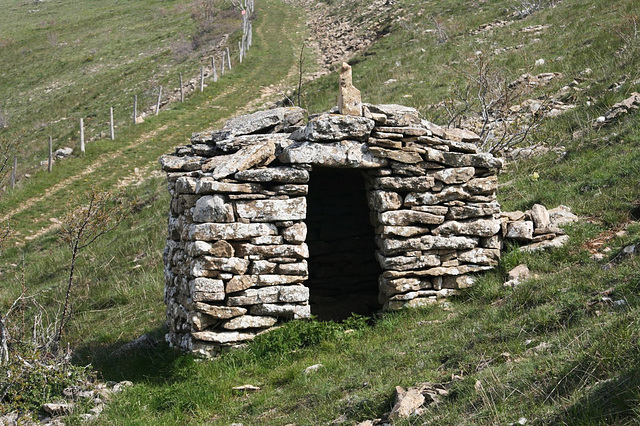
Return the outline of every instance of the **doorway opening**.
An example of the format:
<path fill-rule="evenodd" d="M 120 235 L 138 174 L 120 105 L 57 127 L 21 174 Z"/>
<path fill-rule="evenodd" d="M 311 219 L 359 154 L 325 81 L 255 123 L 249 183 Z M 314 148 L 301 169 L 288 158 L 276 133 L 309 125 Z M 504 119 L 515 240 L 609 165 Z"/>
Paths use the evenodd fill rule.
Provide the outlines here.
<path fill-rule="evenodd" d="M 360 170 L 350 169 L 322 168 L 316 166 L 310 174 L 309 191 L 307 198 L 308 207 L 306 222 L 308 230 L 307 239 L 310 254 L 309 261 L 309 278 L 306 284 L 310 290 L 311 313 L 322 320 L 342 320 L 354 313 L 362 315 L 370 315 L 381 308 L 378 299 L 378 278 L 382 271 L 375 257 L 376 247 L 374 229 L 369 220 L 370 211 L 367 204 L 364 178 Z"/>

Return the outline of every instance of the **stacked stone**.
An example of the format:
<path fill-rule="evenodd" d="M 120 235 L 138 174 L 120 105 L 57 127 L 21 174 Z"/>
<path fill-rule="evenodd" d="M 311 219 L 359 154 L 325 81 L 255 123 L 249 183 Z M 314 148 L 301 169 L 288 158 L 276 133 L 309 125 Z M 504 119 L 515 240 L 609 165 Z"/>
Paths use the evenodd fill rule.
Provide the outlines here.
<path fill-rule="evenodd" d="M 170 330 L 167 338 L 172 345 L 203 355 L 212 355 L 225 346 L 237 346 L 275 325 L 278 320 L 310 317 L 309 290 L 304 284 L 309 274 L 306 260 L 309 256 L 306 225 L 308 182 L 314 166 L 362 169 L 365 178 L 371 223 L 376 227 L 377 259 L 384 273 L 379 277 L 379 300 L 384 309 L 392 310 L 429 303 L 473 282 L 467 274 L 489 269 L 496 264 L 500 251 L 500 210 L 495 194 L 501 161 L 488 154 L 477 152 L 475 134 L 459 130 L 443 129 L 420 119 L 416 109 L 394 105 L 364 105 L 364 117 L 324 113 L 303 124 L 305 111 L 298 108 L 280 108 L 230 120 L 221 130 L 193 135 L 190 145 L 178 147 L 173 155 L 163 156 L 160 161 L 167 174 L 172 197 L 169 221 L 169 239 L 164 253 L 166 286 L 165 297 Z"/>
<path fill-rule="evenodd" d="M 371 171 L 368 185 L 370 206 L 373 212 L 371 220 L 376 227 L 379 263 L 384 271 L 379 279 L 380 301 L 387 310 L 419 306 L 435 302 L 439 298 L 451 294 L 457 289 L 469 287 L 474 279 L 468 274 L 490 269 L 497 264 L 501 250 L 500 225 L 500 207 L 496 200 L 497 172 L 502 166 L 502 161 L 487 153 L 479 153 L 475 143 L 479 140 L 478 135 L 459 129 L 445 129 L 420 119 L 416 110 L 411 108 L 385 105 L 367 105 L 364 114 L 376 123 L 368 142 L 374 155 L 388 159 L 389 167 Z"/>
<path fill-rule="evenodd" d="M 501 212 L 502 232 L 504 239 L 511 240 L 521 244 L 520 249 L 522 251 L 532 252 L 545 249 L 563 246 L 569 238 L 565 231 L 559 226 L 571 223 L 577 220 L 577 216 L 573 214 L 569 208 L 565 206 L 558 206 L 557 208 L 549 210 L 544 206 L 540 204 L 534 204 L 531 209 L 525 211 Z"/>

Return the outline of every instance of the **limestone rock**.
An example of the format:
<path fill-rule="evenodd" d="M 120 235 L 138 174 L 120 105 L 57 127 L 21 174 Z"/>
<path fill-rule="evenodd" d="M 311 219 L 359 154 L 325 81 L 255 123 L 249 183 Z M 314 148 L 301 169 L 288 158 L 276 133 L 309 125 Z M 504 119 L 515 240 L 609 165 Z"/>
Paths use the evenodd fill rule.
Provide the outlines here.
<path fill-rule="evenodd" d="M 407 419 L 417 413 L 418 409 L 424 404 L 425 398 L 419 390 L 415 389 L 410 389 L 406 391 L 398 385 L 396 388 L 395 403 L 389 415 L 389 420 L 396 421 L 402 419 Z"/>
<path fill-rule="evenodd" d="M 245 341 L 250 340 L 254 338 L 256 334 L 249 332 L 237 332 L 233 331 L 225 332 L 202 331 L 198 332 L 192 332 L 191 334 L 194 339 L 200 340 L 208 342 L 221 343 L 221 344 L 228 343 L 232 343 Z"/>
<path fill-rule="evenodd" d="M 299 164 L 313 164 L 328 167 L 340 167 L 373 168 L 382 167 L 387 164 L 387 160 L 376 157 L 371 153 L 366 143 L 345 140 L 340 142 L 322 144 L 305 142 L 296 142 L 285 149 L 277 158 L 284 163 Z"/>
<path fill-rule="evenodd" d="M 557 207 L 548 211 L 551 225 L 560 226 L 572 223 L 578 220 L 578 216 L 571 212 L 571 208 L 563 205 Z"/>
<path fill-rule="evenodd" d="M 267 328 L 273 326 L 277 321 L 277 319 L 272 317 L 266 316 L 260 316 L 242 315 L 244 316 L 237 317 L 226 322 L 222 327 L 227 330 L 233 330 L 255 328 Z"/>
<path fill-rule="evenodd" d="M 299 220 L 305 219 L 307 206 L 305 196 L 296 198 L 281 200 L 260 200 L 241 202 L 236 202 L 236 209 L 238 216 L 256 222 L 271 222 L 276 221 Z"/>
<path fill-rule="evenodd" d="M 226 319 L 233 318 L 238 316 L 243 315 L 247 312 L 246 308 L 239 307 L 219 306 L 211 305 L 204 303 L 195 303 L 195 309 L 196 311 L 210 316 L 217 319 Z"/>
<path fill-rule="evenodd" d="M 248 260 L 236 257 L 228 258 L 217 258 L 208 256 L 205 256 L 194 259 L 192 262 L 191 271 L 192 276 L 197 277 L 205 277 L 209 275 L 209 272 L 215 271 L 219 271 L 242 275 L 246 272 L 250 263 Z"/>
<path fill-rule="evenodd" d="M 309 121 L 305 128 L 292 134 L 292 139 L 300 141 L 302 140 L 316 142 L 332 142 L 346 140 L 350 140 L 365 141 L 369 136 L 375 124 L 373 120 L 365 117 L 349 115 L 323 114 Z"/>
<path fill-rule="evenodd" d="M 289 319 L 300 319 L 309 318 L 311 314 L 310 307 L 309 305 L 279 304 L 268 304 L 253 305 L 250 310 L 252 315 L 265 315 L 279 317 Z"/>
<path fill-rule="evenodd" d="M 223 195 L 216 194 L 211 196 L 202 196 L 196 203 L 193 213 L 193 218 L 194 222 L 234 222 L 233 207 Z"/>
<path fill-rule="evenodd" d="M 263 189 L 261 185 L 253 183 L 236 183 L 220 182 L 208 177 L 204 177 L 196 181 L 194 193 L 199 194 L 226 193 L 255 193 L 259 192 Z"/>
<path fill-rule="evenodd" d="M 531 209 L 530 214 L 535 228 L 546 228 L 549 226 L 550 222 L 549 212 L 547 210 L 543 205 L 539 204 L 534 204 Z"/>
<path fill-rule="evenodd" d="M 302 243 L 306 240 L 307 234 L 307 227 L 304 222 L 300 222 L 286 228 L 282 230 L 282 235 L 285 241 L 296 244 Z"/>
<path fill-rule="evenodd" d="M 415 164 L 424 160 L 417 152 L 413 152 L 405 150 L 390 149 L 386 149 L 378 147 L 373 146 L 369 149 L 374 155 L 380 158 L 385 158 L 403 163 L 411 164 Z"/>
<path fill-rule="evenodd" d="M 259 111 L 252 114 L 235 117 L 227 121 L 221 131 L 229 135 L 247 135 L 257 133 L 273 133 L 285 130 L 291 127 L 300 125 L 304 119 L 307 110 L 297 107 L 282 107 L 263 111 Z"/>
<path fill-rule="evenodd" d="M 418 223 L 423 224 L 440 224 L 444 222 L 444 216 L 439 216 L 424 212 L 412 210 L 395 210 L 391 211 L 385 211 L 378 214 L 378 219 L 379 223 L 386 225 L 401 226 L 414 224 Z"/>
<path fill-rule="evenodd" d="M 226 284 L 225 293 L 234 293 L 240 291 L 245 290 L 251 287 L 256 284 L 256 280 L 255 276 L 247 275 L 236 275 Z"/>
<path fill-rule="evenodd" d="M 432 173 L 432 175 L 435 179 L 440 181 L 446 184 L 458 184 L 465 183 L 471 179 L 472 179 L 475 174 L 475 167 L 462 167 L 460 168 L 452 168 L 440 170 L 436 172 Z"/>
<path fill-rule="evenodd" d="M 464 219 L 477 217 L 494 215 L 500 212 L 500 205 L 496 202 L 491 203 L 468 203 L 463 206 L 453 206 L 449 208 L 447 215 L 447 219 Z"/>
<path fill-rule="evenodd" d="M 383 211 L 394 210 L 399 209 L 402 205 L 403 199 L 397 192 L 377 190 L 367 192 L 367 199 L 370 209 L 378 211 Z"/>
<path fill-rule="evenodd" d="M 268 168 L 263 168 L 247 170 L 236 173 L 234 177 L 239 180 L 254 182 L 269 182 L 292 183 L 307 183 L 309 180 L 309 171 L 289 167 L 270 167 Z"/>
<path fill-rule="evenodd" d="M 385 124 L 387 126 L 400 127 L 416 125 L 422 124 L 422 120 L 420 119 L 418 111 L 414 108 L 394 104 L 374 105 L 367 104 L 366 105 L 370 112 L 379 114 L 383 114 L 387 117 Z"/>
<path fill-rule="evenodd" d="M 569 235 L 562 235 L 550 240 L 543 241 L 520 247 L 520 251 L 527 252 L 533 252 L 553 248 L 558 248 L 563 246 L 567 243 L 569 239 Z"/>
<path fill-rule="evenodd" d="M 352 68 L 347 63 L 343 62 L 341 67 L 339 88 L 338 105 L 339 113 L 345 115 L 362 116 L 362 107 L 361 94 L 359 90 L 353 86 L 352 79 Z"/>
<path fill-rule="evenodd" d="M 197 170 L 200 168 L 204 158 L 195 156 L 193 157 L 180 157 L 169 155 L 164 155 L 160 157 L 159 162 L 163 170 L 167 172 L 176 171 L 190 171 Z"/>
<path fill-rule="evenodd" d="M 210 223 L 196 224 L 191 225 L 187 230 L 187 239 L 191 241 L 201 240 L 202 241 L 231 240 L 244 240 L 263 235 L 277 235 L 278 231 L 275 225 L 266 223 L 260 223 L 248 224 L 236 222 L 235 223 L 225 224 Z"/>
<path fill-rule="evenodd" d="M 501 227 L 499 220 L 487 219 L 469 219 L 462 221 L 448 221 L 431 231 L 435 235 L 449 235 L 453 234 L 460 235 L 470 235 L 484 237 L 490 237 L 498 233 Z"/>
<path fill-rule="evenodd" d="M 236 153 L 226 162 L 215 168 L 212 173 L 212 177 L 215 179 L 220 179 L 240 171 L 246 170 L 257 165 L 263 165 L 270 159 L 274 159 L 275 149 L 275 144 L 272 142 L 268 142 L 258 145 L 248 146 L 241 149 Z"/>
<path fill-rule="evenodd" d="M 509 222 L 507 226 L 507 232 L 505 238 L 520 240 L 529 241 L 533 238 L 533 221 L 518 221 L 516 222 Z"/>

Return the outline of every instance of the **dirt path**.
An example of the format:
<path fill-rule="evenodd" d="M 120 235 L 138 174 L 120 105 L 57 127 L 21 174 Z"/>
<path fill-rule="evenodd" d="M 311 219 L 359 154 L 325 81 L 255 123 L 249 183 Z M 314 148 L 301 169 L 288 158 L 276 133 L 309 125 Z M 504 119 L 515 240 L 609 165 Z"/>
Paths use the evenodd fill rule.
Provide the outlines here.
<path fill-rule="evenodd" d="M 33 207 L 45 202 L 52 197 L 68 188 L 79 181 L 85 179 L 101 167 L 125 156 L 127 151 L 143 145 L 169 128 L 170 125 L 164 125 L 140 136 L 131 143 L 112 152 L 101 155 L 95 161 L 80 172 L 61 181 L 46 189 L 42 194 L 25 200 L 17 207 L 4 213 L 0 218 L 0 222 L 5 222 L 28 210 Z M 286 76 L 276 83 L 265 86 L 259 88 L 259 95 L 236 110 L 232 115 L 248 113 L 267 105 L 277 98 L 282 100 L 282 95 L 296 76 L 297 70 L 295 62 L 288 71 Z M 154 168 L 155 160 L 144 164 L 139 164 L 129 170 L 123 172 L 116 185 L 118 189 L 141 183 L 148 179 L 161 173 Z M 61 224 L 52 212 L 50 215 L 43 215 L 42 218 L 34 219 L 36 223 L 44 223 L 38 231 L 31 232 L 26 237 L 17 232 L 15 236 L 17 245 L 22 245 L 27 241 L 35 239 L 59 228 Z M 235 90 L 232 85 L 207 103 L 210 105 L 230 94 Z M 254 29 L 259 38 L 263 27 L 257 25 Z M 288 36 L 287 41 L 294 43 Z M 268 45 L 264 45 L 264 49 L 268 49 Z"/>

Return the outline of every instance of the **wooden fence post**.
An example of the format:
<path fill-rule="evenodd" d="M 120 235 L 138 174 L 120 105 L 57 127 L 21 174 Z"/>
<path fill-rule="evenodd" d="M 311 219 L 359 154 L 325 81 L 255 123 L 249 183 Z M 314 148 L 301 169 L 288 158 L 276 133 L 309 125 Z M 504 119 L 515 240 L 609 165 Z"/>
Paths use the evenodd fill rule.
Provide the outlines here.
<path fill-rule="evenodd" d="M 160 86 L 159 91 L 156 108 L 155 115 L 158 115 L 159 113 L 160 105 L 162 94 L 162 90 L 163 90 L 162 86 Z"/>
<path fill-rule="evenodd" d="M 53 151 L 52 136 L 49 136 L 48 153 L 48 172 L 52 172 L 53 160 Z"/>
<path fill-rule="evenodd" d="M 110 138 L 111 140 L 115 140 L 114 122 L 114 118 L 113 107 L 110 107 Z"/>
<path fill-rule="evenodd" d="M 242 42 L 240 41 L 238 41 L 239 55 L 239 62 L 242 63 L 243 59 L 243 51 Z"/>
<path fill-rule="evenodd" d="M 221 70 L 221 75 L 224 75 L 225 67 L 225 55 L 226 53 L 223 49 L 222 53 Z"/>
<path fill-rule="evenodd" d="M 205 67 L 201 66 L 200 79 L 200 92 L 203 92 L 204 86 L 204 68 Z"/>
<path fill-rule="evenodd" d="M 213 75 L 214 83 L 218 81 L 217 71 L 216 68 L 214 56 L 212 56 L 211 59 L 212 71 Z"/>
<path fill-rule="evenodd" d="M 180 100 L 182 104 L 184 101 L 184 90 L 182 73 L 179 73 L 180 83 Z"/>
<path fill-rule="evenodd" d="M 17 169 L 17 158 L 18 157 L 14 156 L 14 162 L 13 169 L 11 177 L 11 188 L 12 190 L 15 188 Z"/>
<path fill-rule="evenodd" d="M 232 69 L 230 55 L 229 49 L 227 46 L 226 51 L 227 55 L 228 65 L 229 70 L 231 70 Z"/>
<path fill-rule="evenodd" d="M 137 95 L 134 95 L 133 113 L 133 122 L 134 126 L 136 124 L 137 114 Z"/>
<path fill-rule="evenodd" d="M 81 153 L 85 153 L 85 144 L 84 129 L 84 125 L 83 118 L 80 118 L 80 149 Z"/>

